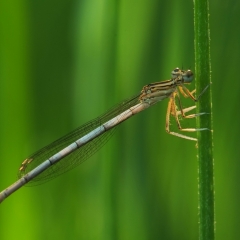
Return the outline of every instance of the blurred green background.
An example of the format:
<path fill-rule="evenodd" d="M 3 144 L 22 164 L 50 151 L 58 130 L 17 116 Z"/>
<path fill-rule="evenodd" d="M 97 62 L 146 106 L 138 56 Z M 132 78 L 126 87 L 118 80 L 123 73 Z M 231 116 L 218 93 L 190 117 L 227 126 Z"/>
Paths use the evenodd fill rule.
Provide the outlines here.
<path fill-rule="evenodd" d="M 139 92 L 143 86 L 151 82 L 168 79 L 173 68 L 177 67 L 194 68 L 193 2 L 189 0 L 149 1 L 126 0 L 118 1 L 110 0 L 12 1 L 0 0 L 0 191 L 15 181 L 20 164 L 28 155 L 102 113 L 119 102 Z M 45 184 L 34 187 L 24 187 L 5 200 L 0 206 L 0 240 L 85 239 L 117 239 L 122 240 L 133 239 L 144 240 L 148 239 L 187 240 L 198 239 L 197 153 L 195 143 L 165 134 L 165 116 L 167 101 L 163 101 L 150 109 L 123 123 L 109 142 L 88 161 L 77 168 Z M 216 240 L 234 240 L 240 238 L 239 218 L 240 212 L 239 207 L 240 195 L 239 186 L 240 176 L 239 147 L 238 143 L 240 134 L 238 106 L 240 84 L 237 65 L 240 61 L 240 43 L 239 18 L 240 2 L 232 0 L 221 3 L 215 0 L 210 2 L 212 77 L 215 164 L 216 216 Z M 195 126 L 195 120 L 187 120 L 185 126 Z M 194 105 L 189 99 L 186 106 Z"/>

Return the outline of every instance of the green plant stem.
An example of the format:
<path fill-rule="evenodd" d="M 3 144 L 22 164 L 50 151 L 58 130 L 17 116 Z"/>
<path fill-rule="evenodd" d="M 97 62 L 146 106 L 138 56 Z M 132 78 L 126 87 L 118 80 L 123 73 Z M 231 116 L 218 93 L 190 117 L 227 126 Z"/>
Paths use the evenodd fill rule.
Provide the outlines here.
<path fill-rule="evenodd" d="M 198 133 L 198 160 L 199 174 L 198 178 L 199 188 L 199 240 L 211 240 L 215 238 L 214 194 L 214 171 L 212 133 L 212 131 L 203 131 Z M 209 5 L 208 0 L 194 0 L 194 15 L 195 47 L 195 70 L 196 88 L 198 93 L 211 83 L 210 44 L 209 15 Z M 200 100 L 197 104 L 197 111 L 210 113 L 197 118 L 197 128 L 206 128 L 212 129 L 212 122 L 211 85 L 200 99 Z"/>

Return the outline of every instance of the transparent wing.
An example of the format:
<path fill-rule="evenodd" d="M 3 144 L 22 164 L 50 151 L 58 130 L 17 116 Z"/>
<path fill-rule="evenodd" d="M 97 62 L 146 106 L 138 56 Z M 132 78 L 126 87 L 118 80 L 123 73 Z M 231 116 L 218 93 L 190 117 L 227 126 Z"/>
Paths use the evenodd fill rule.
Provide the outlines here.
<path fill-rule="evenodd" d="M 43 162 L 61 150 L 106 122 L 121 113 L 133 106 L 139 102 L 139 95 L 136 96 L 121 103 L 111 109 L 99 117 L 90 121 L 66 135 L 43 148 L 31 155 L 25 160 L 24 160 L 19 169 L 18 178 L 20 178 L 35 168 Z M 37 185 L 56 177 L 61 174 L 68 171 L 77 166 L 86 160 L 97 151 L 109 140 L 113 133 L 116 127 L 107 131 L 102 134 L 65 157 L 55 164 L 51 166 L 33 179 L 27 184 L 28 186 L 33 185 Z"/>

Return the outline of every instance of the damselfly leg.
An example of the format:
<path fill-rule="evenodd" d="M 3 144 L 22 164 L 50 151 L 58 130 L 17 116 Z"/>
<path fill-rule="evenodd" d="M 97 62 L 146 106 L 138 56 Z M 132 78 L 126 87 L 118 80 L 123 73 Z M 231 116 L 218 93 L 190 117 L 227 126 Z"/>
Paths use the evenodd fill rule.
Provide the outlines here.
<path fill-rule="evenodd" d="M 169 134 L 186 139 L 194 141 L 197 141 L 197 139 L 178 133 L 174 132 L 170 130 L 170 115 L 174 116 L 179 130 L 181 131 L 192 132 L 210 130 L 207 128 L 182 128 L 178 116 L 180 115 L 184 118 L 194 118 L 208 113 L 205 112 L 201 113 L 187 115 L 184 113 L 186 113 L 196 108 L 196 106 L 185 108 L 182 107 L 182 104 L 180 99 L 178 90 L 176 88 L 176 91 L 171 94 L 167 109 L 166 118 L 166 130 Z M 185 97 L 189 97 L 196 102 L 196 101 L 200 100 L 199 99 L 209 86 L 209 85 L 203 90 L 197 98 L 196 98 L 192 95 L 196 92 L 195 91 L 194 89 L 191 93 L 185 86 L 181 85 L 182 86 L 178 86 L 178 88 L 183 96 Z M 179 110 L 178 111 L 177 106 L 178 104 Z M 178 103 L 177 105 L 176 103 L 176 99 Z"/>

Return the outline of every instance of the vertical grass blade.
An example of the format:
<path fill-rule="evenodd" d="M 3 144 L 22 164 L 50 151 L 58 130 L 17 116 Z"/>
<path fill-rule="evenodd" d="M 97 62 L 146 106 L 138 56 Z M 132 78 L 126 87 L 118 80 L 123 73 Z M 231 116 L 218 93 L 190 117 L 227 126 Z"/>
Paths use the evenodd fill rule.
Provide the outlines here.
<path fill-rule="evenodd" d="M 214 178 L 213 145 L 213 141 L 212 131 L 206 131 L 204 132 L 198 132 L 198 161 L 199 173 L 198 177 L 199 189 L 199 240 L 211 240 L 215 238 L 214 194 Z M 208 0 L 194 0 L 194 20 L 195 42 L 195 63 L 196 85 L 197 92 L 199 92 L 211 83 L 210 41 L 209 16 L 209 4 Z M 206 127 L 212 130 L 212 105 L 211 86 L 204 94 L 197 104 L 197 112 L 206 112 L 210 114 L 197 118 L 197 128 L 201 128 Z"/>

